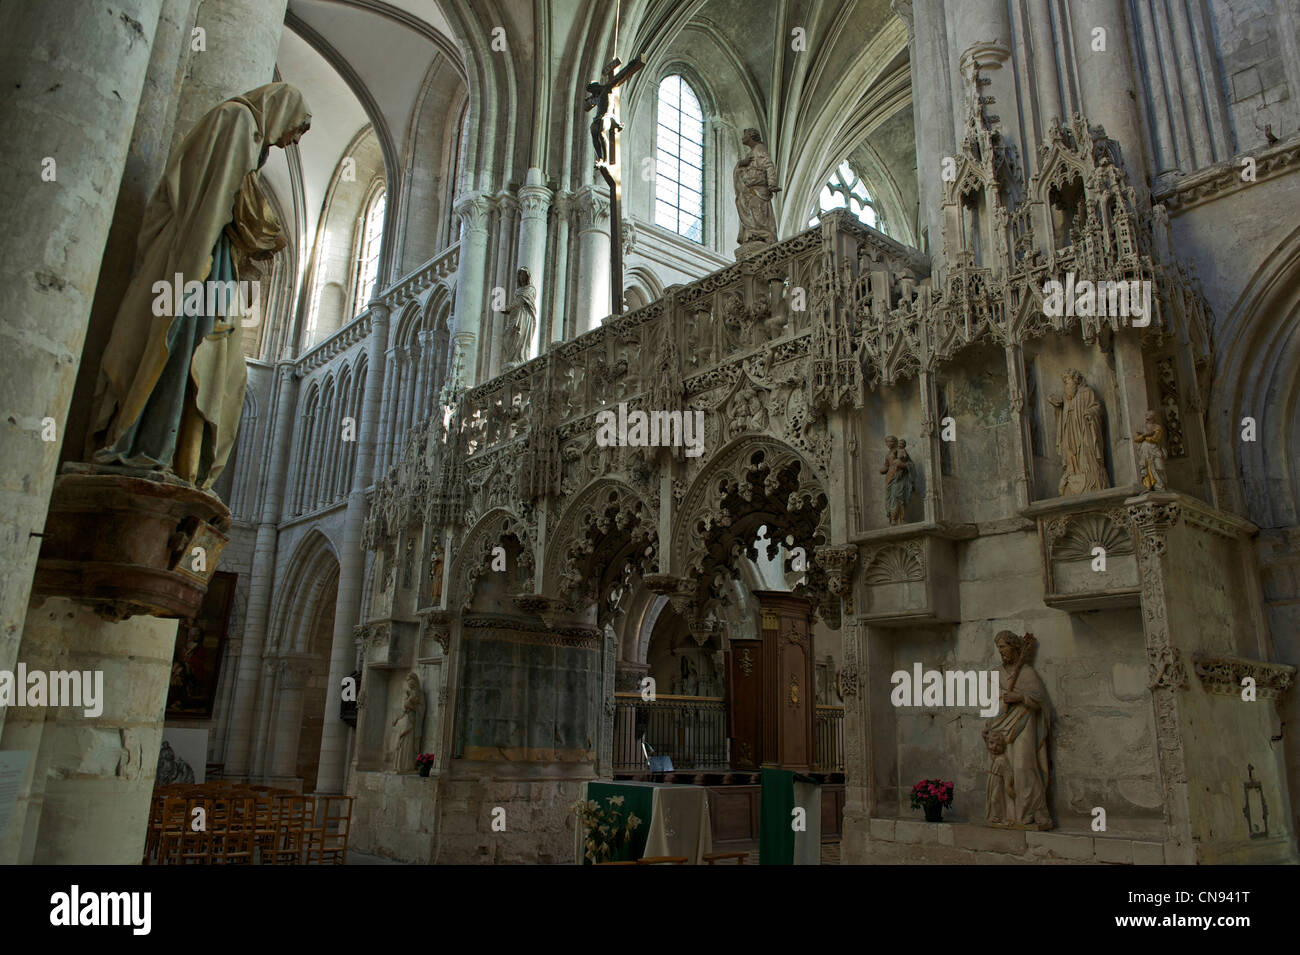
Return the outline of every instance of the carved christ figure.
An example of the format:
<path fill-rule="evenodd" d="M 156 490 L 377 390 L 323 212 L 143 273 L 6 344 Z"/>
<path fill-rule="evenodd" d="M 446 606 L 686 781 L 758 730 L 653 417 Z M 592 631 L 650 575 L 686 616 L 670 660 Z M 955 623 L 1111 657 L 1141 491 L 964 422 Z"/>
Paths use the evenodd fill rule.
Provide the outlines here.
<path fill-rule="evenodd" d="M 619 131 L 623 128 L 615 116 L 610 115 L 611 93 L 629 77 L 645 66 L 642 53 L 621 70 L 617 70 L 622 61 L 614 57 L 602 71 L 600 82 L 587 83 L 584 111 L 595 109 L 596 113 L 590 125 L 591 136 L 597 163 L 608 163 L 611 158 L 608 154 L 606 139 L 606 120 L 608 116 L 611 130 Z"/>
<path fill-rule="evenodd" d="M 1094 390 L 1085 383 L 1083 374 L 1071 368 L 1062 375 L 1063 394 L 1049 396 L 1049 401 L 1057 411 L 1057 448 L 1061 458 L 1062 474 L 1058 490 L 1059 495 L 1078 494 L 1105 489 L 1110 486 L 1104 462 L 1103 419 L 1102 407 Z"/>
<path fill-rule="evenodd" d="M 222 103 L 202 117 L 170 155 L 162 179 L 147 206 L 138 243 L 140 265 L 120 305 L 102 358 L 92 413 L 88 450 L 96 463 L 168 471 L 197 487 L 210 488 L 224 467 L 234 443 L 242 410 L 246 376 L 239 318 L 246 306 L 235 283 L 257 277 L 257 262 L 269 259 L 287 244 L 282 229 L 260 185 L 259 172 L 274 145 L 284 148 L 296 143 L 310 126 L 310 113 L 301 92 L 286 83 L 271 83 Z M 180 281 L 185 287 L 164 296 L 156 286 L 170 287 Z M 182 301 L 158 313 L 160 301 Z"/>
<path fill-rule="evenodd" d="M 505 368 L 517 366 L 528 359 L 537 322 L 537 288 L 532 284 L 529 269 L 520 268 L 517 273 L 517 287 L 508 311 L 501 313 L 506 316 L 502 342 L 502 363 Z"/>
<path fill-rule="evenodd" d="M 1002 688 L 1000 712 L 986 724 L 983 733 L 990 756 L 990 775 L 986 806 L 986 820 L 990 825 L 1019 829 L 1051 829 L 1053 825 L 1046 799 L 1050 778 L 1048 751 L 1051 713 L 1044 684 L 1032 666 L 1027 664 L 1026 639 L 1005 629 L 995 636 L 995 645 L 1002 664 L 998 683 Z"/>
<path fill-rule="evenodd" d="M 774 194 L 780 191 L 777 173 L 768 151 L 756 129 L 749 128 L 744 131 L 742 141 L 751 151 L 737 162 L 733 172 L 735 199 L 740 225 L 737 241 L 741 248 L 753 244 L 770 245 L 778 240 L 772 201 Z"/>

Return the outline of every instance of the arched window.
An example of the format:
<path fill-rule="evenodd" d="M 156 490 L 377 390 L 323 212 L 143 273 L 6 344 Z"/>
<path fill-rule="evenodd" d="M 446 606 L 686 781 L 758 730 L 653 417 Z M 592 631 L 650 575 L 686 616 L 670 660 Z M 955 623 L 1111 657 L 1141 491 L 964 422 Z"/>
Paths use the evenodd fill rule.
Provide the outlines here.
<path fill-rule="evenodd" d="M 698 97 L 682 77 L 675 74 L 663 79 L 659 86 L 657 117 L 657 146 L 654 220 L 656 224 L 696 242 L 704 242 L 702 197 L 704 124 Z"/>
<path fill-rule="evenodd" d="M 354 303 L 353 314 L 355 315 L 365 308 L 369 301 L 377 280 L 382 233 L 386 202 L 386 192 L 382 187 L 372 197 L 363 217 L 361 237 L 358 252 L 358 268 L 357 295 Z"/>
<path fill-rule="evenodd" d="M 821 213 L 837 209 L 847 209 L 863 222 L 883 233 L 889 234 L 883 216 L 862 179 L 847 160 L 841 163 L 832 177 L 822 189 L 809 221 L 809 228 L 818 225 Z"/>

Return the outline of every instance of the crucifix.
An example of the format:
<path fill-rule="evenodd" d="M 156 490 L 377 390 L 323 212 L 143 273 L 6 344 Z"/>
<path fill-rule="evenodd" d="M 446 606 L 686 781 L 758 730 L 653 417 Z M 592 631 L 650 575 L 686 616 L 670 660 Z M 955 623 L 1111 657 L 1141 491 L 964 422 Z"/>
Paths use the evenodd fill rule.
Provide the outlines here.
<path fill-rule="evenodd" d="M 603 69 L 600 81 L 588 83 L 584 111 L 596 110 L 590 129 L 596 156 L 596 166 L 609 188 L 610 200 L 611 244 L 610 248 L 611 264 L 610 288 L 611 296 L 611 314 L 621 314 L 623 303 L 622 250 L 621 241 L 621 165 L 618 152 L 617 133 L 622 130 L 617 114 L 617 88 L 645 65 L 643 55 L 639 55 L 620 70 L 621 60 L 615 57 Z"/>

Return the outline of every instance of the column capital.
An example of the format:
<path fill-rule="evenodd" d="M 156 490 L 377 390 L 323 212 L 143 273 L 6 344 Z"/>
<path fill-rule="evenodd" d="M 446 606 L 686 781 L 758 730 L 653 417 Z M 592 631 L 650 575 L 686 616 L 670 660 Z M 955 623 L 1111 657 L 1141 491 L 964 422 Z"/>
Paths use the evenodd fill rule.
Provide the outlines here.
<path fill-rule="evenodd" d="M 493 204 L 492 198 L 488 194 L 479 192 L 463 194 L 455 203 L 454 210 L 460 220 L 463 230 L 472 233 L 486 233 Z"/>
<path fill-rule="evenodd" d="M 522 219 L 545 220 L 554 194 L 553 190 L 541 185 L 525 185 L 518 190 L 518 200 L 522 213 Z"/>
<path fill-rule="evenodd" d="M 576 207 L 579 217 L 580 231 L 602 230 L 610 213 L 610 203 L 608 198 L 594 186 L 590 185 L 582 188 L 576 195 Z"/>

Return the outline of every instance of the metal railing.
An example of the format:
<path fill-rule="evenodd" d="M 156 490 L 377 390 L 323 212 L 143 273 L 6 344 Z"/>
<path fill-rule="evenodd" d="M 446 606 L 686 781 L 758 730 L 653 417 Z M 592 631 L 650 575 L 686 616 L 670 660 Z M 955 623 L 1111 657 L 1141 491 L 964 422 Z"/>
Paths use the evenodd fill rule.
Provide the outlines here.
<path fill-rule="evenodd" d="M 668 756 L 675 770 L 724 770 L 728 768 L 725 703 L 721 698 L 659 696 L 652 702 L 643 701 L 639 694 L 615 694 L 614 767 L 616 772 L 646 771 L 648 767 L 641 745 L 643 737 L 655 756 Z"/>
<path fill-rule="evenodd" d="M 814 770 L 821 772 L 844 772 L 844 709 L 839 706 L 819 706 L 816 709 L 814 733 Z"/>

